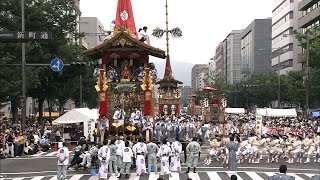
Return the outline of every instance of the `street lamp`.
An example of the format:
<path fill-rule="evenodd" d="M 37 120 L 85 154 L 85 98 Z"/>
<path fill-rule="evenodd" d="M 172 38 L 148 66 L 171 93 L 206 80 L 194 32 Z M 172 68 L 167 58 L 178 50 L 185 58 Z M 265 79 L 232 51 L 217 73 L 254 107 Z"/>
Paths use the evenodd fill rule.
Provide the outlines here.
<path fill-rule="evenodd" d="M 280 48 L 271 48 L 271 52 L 272 50 L 276 50 L 278 53 L 278 85 L 277 94 L 278 108 L 282 107 L 281 106 L 281 86 L 280 71 L 280 62 L 281 64 L 280 58 L 281 54 L 280 53 L 280 49 L 282 48 L 278 47 Z M 270 59 L 272 62 L 272 51 L 270 54 Z M 259 49 L 259 51 L 264 51 L 267 49 Z"/>
<path fill-rule="evenodd" d="M 309 87 L 308 83 L 309 71 L 309 46 L 310 36 L 307 34 L 298 35 L 301 37 L 305 37 L 307 39 L 306 56 L 306 63 L 305 70 L 306 68 L 305 83 L 305 87 L 306 95 L 305 99 L 306 103 L 305 108 L 307 111 L 309 108 Z M 283 34 L 283 37 L 296 36 L 289 34 Z"/>

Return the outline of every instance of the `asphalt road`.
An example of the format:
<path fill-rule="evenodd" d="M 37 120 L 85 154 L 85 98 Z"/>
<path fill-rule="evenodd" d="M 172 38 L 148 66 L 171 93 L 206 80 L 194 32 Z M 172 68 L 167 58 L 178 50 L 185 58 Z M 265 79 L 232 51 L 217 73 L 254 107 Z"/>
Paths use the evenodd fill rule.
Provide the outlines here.
<path fill-rule="evenodd" d="M 2 178 L 25 177 L 39 176 L 56 175 L 57 170 L 57 166 L 56 157 L 40 157 L 36 158 L 30 158 L 8 159 L 0 160 L 0 169 Z M 260 164 L 252 164 L 244 163 L 239 165 L 238 171 L 243 171 L 266 172 L 278 172 L 279 164 L 286 164 L 288 167 L 288 173 L 295 173 L 302 174 L 306 173 L 313 174 L 320 174 L 320 163 L 316 163 L 302 164 L 299 163 L 289 164 L 282 160 L 278 163 L 266 163 L 266 159 L 261 160 Z M 221 162 L 213 161 L 213 163 L 208 166 L 202 164 L 204 157 L 202 156 L 199 161 L 197 171 L 201 172 L 214 171 L 226 171 L 228 170 L 222 167 Z M 75 172 L 77 171 L 70 170 L 68 173 L 69 175 L 74 174 L 89 174 L 89 170 Z M 186 171 L 187 166 L 184 163 L 182 166 L 182 171 Z M 183 162 L 185 160 L 182 158 Z"/>

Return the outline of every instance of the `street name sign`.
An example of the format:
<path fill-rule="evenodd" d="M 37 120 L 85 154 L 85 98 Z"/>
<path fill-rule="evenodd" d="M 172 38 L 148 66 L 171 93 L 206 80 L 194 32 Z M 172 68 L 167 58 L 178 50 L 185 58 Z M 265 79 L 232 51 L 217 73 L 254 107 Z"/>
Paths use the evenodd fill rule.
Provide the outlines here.
<path fill-rule="evenodd" d="M 51 32 L 35 31 L 0 31 L 0 42 L 22 42 L 35 41 L 44 40 L 48 40 L 52 39 L 52 34 Z"/>

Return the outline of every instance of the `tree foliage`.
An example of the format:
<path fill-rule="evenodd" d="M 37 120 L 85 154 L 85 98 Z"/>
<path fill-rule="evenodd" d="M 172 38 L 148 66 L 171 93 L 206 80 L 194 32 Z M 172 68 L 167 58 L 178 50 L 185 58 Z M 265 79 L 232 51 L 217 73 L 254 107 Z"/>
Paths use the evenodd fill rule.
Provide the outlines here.
<path fill-rule="evenodd" d="M 50 61 L 55 58 L 60 58 L 66 63 L 80 61 L 81 47 L 75 42 L 82 35 L 77 32 L 77 16 L 76 14 L 74 0 L 30 0 L 25 2 L 25 27 L 26 31 L 47 31 L 52 32 L 53 39 L 48 41 L 39 41 L 26 43 L 26 62 L 31 64 L 33 63 L 50 64 Z M 80 98 L 75 96 L 79 90 L 79 75 L 81 74 L 85 77 L 91 77 L 93 67 L 80 69 L 80 68 L 65 67 L 61 72 L 53 72 L 49 66 L 33 67 L 27 66 L 27 96 L 36 98 L 39 103 L 39 114 L 41 115 L 42 105 L 45 100 L 53 104 L 58 104 L 61 109 L 69 98 L 73 98 L 76 102 Z M 0 90 L 0 102 L 11 101 L 15 101 L 20 100 L 21 92 L 21 70 L 19 66 L 8 66 L 6 64 L 21 63 L 21 45 L 18 43 L 0 43 L 0 83 L 4 86 Z M 21 20 L 20 1 L 12 0 L 5 0 L 0 2 L 1 9 L 0 16 L 0 30 L 5 31 L 16 31 L 21 30 Z M 84 101 L 89 100 L 92 106 L 96 95 L 90 96 L 90 94 L 97 94 L 92 92 L 94 85 L 90 84 L 91 87 L 84 82 Z"/>

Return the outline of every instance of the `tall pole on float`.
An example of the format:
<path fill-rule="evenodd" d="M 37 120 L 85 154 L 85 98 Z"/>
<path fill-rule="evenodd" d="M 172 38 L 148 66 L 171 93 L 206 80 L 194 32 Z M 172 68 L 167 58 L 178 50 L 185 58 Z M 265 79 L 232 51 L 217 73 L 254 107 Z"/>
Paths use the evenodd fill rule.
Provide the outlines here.
<path fill-rule="evenodd" d="M 166 39 L 167 53 L 167 57 L 169 54 L 169 29 L 168 14 L 168 0 L 166 0 L 166 7 L 165 5 L 166 9 L 166 31 L 165 29 L 166 35 Z"/>

